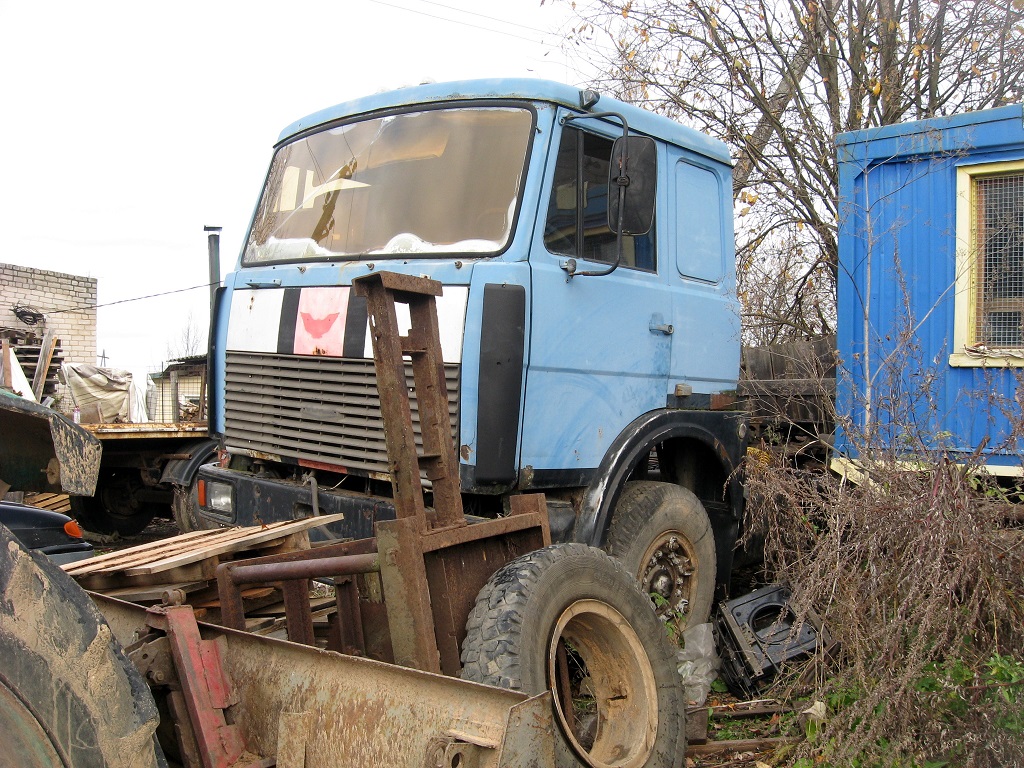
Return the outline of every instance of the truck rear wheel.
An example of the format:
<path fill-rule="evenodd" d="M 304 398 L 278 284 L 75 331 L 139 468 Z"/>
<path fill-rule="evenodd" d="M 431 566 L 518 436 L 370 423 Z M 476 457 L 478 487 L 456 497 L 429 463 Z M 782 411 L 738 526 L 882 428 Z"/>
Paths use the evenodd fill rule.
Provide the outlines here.
<path fill-rule="evenodd" d="M 141 675 L 125 657 L 110 629 L 84 591 L 56 566 L 42 556 L 27 553 L 4 526 L 0 525 L 0 680 L 0 766 L 63 766 L 77 768 L 147 768 L 164 764 L 154 737 L 158 716 L 155 703 Z"/>
<path fill-rule="evenodd" d="M 607 551 L 622 562 L 639 582 L 642 590 L 654 600 L 657 612 L 664 621 L 674 621 L 679 629 L 707 622 L 713 605 L 716 576 L 716 551 L 713 531 L 706 511 L 695 495 L 687 489 L 665 482 L 637 481 L 626 484 L 613 514 L 607 542 Z"/>
<path fill-rule="evenodd" d="M 682 764 L 685 752 L 684 703 L 673 649 L 647 598 L 639 592 L 632 577 L 616 561 L 599 550 L 580 544 L 559 544 L 522 556 L 499 569 L 482 589 L 468 621 L 462 656 L 462 678 L 534 694 L 552 689 L 560 739 L 556 739 L 556 763 L 562 768 L 579 765 L 625 768 Z"/>
<path fill-rule="evenodd" d="M 72 514 L 85 529 L 99 534 L 118 534 L 122 536 L 133 536 L 143 531 L 159 510 L 159 506 L 153 502 L 139 501 L 138 494 L 143 488 L 142 481 L 137 478 L 132 471 L 108 470 L 100 473 L 95 495 L 91 497 L 71 497 Z"/>

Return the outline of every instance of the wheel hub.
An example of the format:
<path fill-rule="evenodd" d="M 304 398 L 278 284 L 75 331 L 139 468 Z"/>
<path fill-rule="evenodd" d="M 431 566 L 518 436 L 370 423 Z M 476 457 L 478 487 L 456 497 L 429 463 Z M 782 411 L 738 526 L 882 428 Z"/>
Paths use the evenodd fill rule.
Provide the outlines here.
<path fill-rule="evenodd" d="M 657 685 L 652 667 L 639 637 L 623 616 L 606 603 L 596 600 L 580 600 L 568 607 L 559 618 L 551 639 L 548 656 L 548 681 L 553 691 L 556 714 L 573 750 L 590 768 L 640 768 L 646 764 L 653 751 L 658 728 Z M 567 651 L 574 657 L 572 674 L 565 668 Z M 562 689 L 571 677 L 579 677 L 571 683 L 571 695 Z M 576 712 L 580 699 L 586 699 L 583 715 Z"/>
<path fill-rule="evenodd" d="M 0 755 L 0 766 L 17 765 L 23 768 L 50 768 L 67 765 L 57 753 L 54 743 L 40 722 L 18 696 L 0 680 L 0 730 L 4 735 L 6 757 Z M 7 763 L 6 758 L 13 758 L 16 762 Z"/>
<path fill-rule="evenodd" d="M 645 568 L 639 576 L 639 580 L 645 592 L 655 597 L 656 610 L 660 618 L 667 619 L 673 615 L 681 617 L 687 614 L 695 581 L 696 565 L 696 556 L 688 541 L 680 533 L 674 531 L 661 534 L 651 545 L 642 561 Z"/>

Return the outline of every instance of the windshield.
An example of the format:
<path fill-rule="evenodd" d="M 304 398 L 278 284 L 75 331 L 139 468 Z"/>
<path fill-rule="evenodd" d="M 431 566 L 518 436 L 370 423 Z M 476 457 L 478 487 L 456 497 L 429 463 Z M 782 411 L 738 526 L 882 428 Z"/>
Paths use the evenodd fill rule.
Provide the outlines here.
<path fill-rule="evenodd" d="M 533 123 L 532 113 L 524 108 L 462 107 L 397 114 L 331 128 L 282 146 L 276 152 L 244 253 L 245 264 L 339 258 L 376 254 L 493 253 L 503 250 L 509 239 Z"/>

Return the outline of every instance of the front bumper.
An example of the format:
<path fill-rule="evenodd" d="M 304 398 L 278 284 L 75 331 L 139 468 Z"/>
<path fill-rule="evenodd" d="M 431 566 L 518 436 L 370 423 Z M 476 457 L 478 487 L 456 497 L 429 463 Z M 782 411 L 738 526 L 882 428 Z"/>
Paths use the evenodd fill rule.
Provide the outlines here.
<path fill-rule="evenodd" d="M 316 489 L 314 505 L 314 490 L 311 484 L 261 476 L 236 470 L 222 468 L 213 464 L 203 466 L 199 472 L 199 481 L 209 484 L 218 483 L 230 486 L 230 511 L 218 510 L 198 503 L 196 512 L 209 525 L 236 525 L 249 526 L 309 518 L 318 513 L 323 515 L 342 513 L 346 519 L 337 523 L 312 529 L 310 533 L 312 540 L 327 540 L 343 538 L 359 539 L 373 537 L 375 521 L 395 519 L 395 509 L 391 499 L 344 490 Z"/>

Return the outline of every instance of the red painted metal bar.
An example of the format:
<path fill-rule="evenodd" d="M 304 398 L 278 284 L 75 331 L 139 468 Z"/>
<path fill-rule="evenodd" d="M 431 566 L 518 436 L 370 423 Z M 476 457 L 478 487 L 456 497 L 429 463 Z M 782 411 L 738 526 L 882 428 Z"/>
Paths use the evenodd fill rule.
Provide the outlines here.
<path fill-rule="evenodd" d="M 222 667 L 218 643 L 201 639 L 193 610 L 190 606 L 156 606 L 148 610 L 147 623 L 153 628 L 164 632 L 168 639 L 172 656 L 199 752 L 204 768 L 228 768 L 237 762 L 246 749 L 239 726 L 226 723 L 224 709 L 237 702 L 232 685 Z"/>

